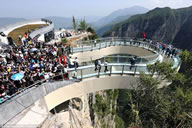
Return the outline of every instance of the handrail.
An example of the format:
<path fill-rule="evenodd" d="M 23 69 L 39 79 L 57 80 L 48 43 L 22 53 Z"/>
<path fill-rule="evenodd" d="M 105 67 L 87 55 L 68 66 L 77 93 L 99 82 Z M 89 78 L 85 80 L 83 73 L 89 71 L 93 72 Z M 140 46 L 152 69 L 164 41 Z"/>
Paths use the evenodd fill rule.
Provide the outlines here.
<path fill-rule="evenodd" d="M 101 62 L 108 61 L 106 62 L 115 63 L 130 63 L 130 59 L 134 56 L 105 56 L 101 58 L 100 57 Z M 159 57 L 160 55 L 158 54 L 156 54 L 152 56 L 141 57 L 137 57 L 136 65 L 137 64 L 151 64 L 157 61 L 158 59 L 159 61 Z M 88 64 L 89 63 L 94 63 L 93 61 L 99 58 L 95 57 L 92 57 L 92 56 L 90 57 L 78 57 L 78 59 L 85 59 L 88 61 L 84 62 L 83 62 L 80 64 L 78 65 L 82 65 L 84 66 Z"/>
<path fill-rule="evenodd" d="M 73 68 L 69 69 L 69 79 L 73 79 L 73 73 L 76 72 L 77 74 L 77 79 L 81 79 L 81 80 L 85 78 L 94 77 L 99 77 L 101 75 L 107 75 L 111 76 L 113 74 L 121 74 L 121 75 L 125 74 L 130 75 L 135 75 L 140 73 L 138 72 L 143 72 L 148 73 L 147 69 L 146 64 L 138 64 L 134 65 L 128 64 L 123 64 L 109 63 L 107 67 L 108 67 L 108 71 L 106 72 L 104 72 L 104 68 L 105 68 L 104 64 L 101 64 L 101 70 L 99 73 L 99 68 L 96 72 L 95 70 L 95 66 L 93 65 L 85 66 L 77 68 L 78 69 Z M 130 68 L 131 66 L 131 70 Z M 135 69 L 136 67 L 136 71 Z"/>
<path fill-rule="evenodd" d="M 101 38 L 93 40 L 81 41 L 77 41 L 76 40 L 77 44 L 81 45 L 88 44 L 91 42 L 96 42 L 94 41 L 99 42 L 100 42 L 104 40 L 117 41 L 117 40 L 128 41 L 128 40 L 131 41 L 143 41 L 143 39 L 141 38 L 133 39 L 135 38 L 127 37 L 104 37 L 106 38 Z"/>
<path fill-rule="evenodd" d="M 72 49 L 73 53 L 80 52 L 91 51 L 112 46 L 136 46 L 148 49 L 149 50 L 153 50 L 155 49 L 153 45 L 147 42 L 142 41 L 142 42 L 139 40 L 132 40 L 128 38 L 126 40 L 119 38 L 114 38 L 116 39 L 110 38 L 104 38 L 100 39 L 97 40 L 100 40 L 99 43 L 96 39 L 96 43 L 95 45 L 94 42 L 95 40 L 85 41 L 79 41 L 77 42 L 78 46 L 79 47 L 73 47 Z M 80 50 L 75 52 L 76 49 L 80 49 Z M 155 50 L 154 52 L 156 52 Z M 138 45 L 139 44 L 141 45 Z"/>
<path fill-rule="evenodd" d="M 109 63 L 107 67 L 108 69 L 108 70 L 106 73 L 104 70 L 105 68 L 104 64 L 101 64 L 101 71 L 97 70 L 98 71 L 93 70 L 95 69 L 95 65 L 92 65 L 80 67 L 76 69 L 74 68 L 72 68 L 68 70 L 69 74 L 69 78 L 72 79 L 73 79 L 73 72 L 76 72 L 77 74 L 77 79 L 81 79 L 81 80 L 85 78 L 94 77 L 99 77 L 101 75 L 107 75 L 111 76 L 113 74 L 117 74 L 124 75 L 122 74 L 133 75 L 137 75 L 141 73 L 139 72 L 145 72 L 146 74 L 150 74 L 147 69 L 147 64 L 136 64 L 134 65 L 121 63 L 117 64 L 118 63 Z M 180 65 L 178 58 L 179 57 L 173 57 L 178 61 L 171 67 L 174 68 L 178 68 Z"/>
<path fill-rule="evenodd" d="M 84 41 L 78 42 L 79 47 L 73 47 L 72 50 L 72 55 L 73 53 L 84 52 L 96 50 L 100 50 L 98 49 L 114 46 L 133 46 L 143 48 L 151 51 L 156 54 L 148 56 L 141 56 L 137 58 L 140 59 L 141 63 L 143 58 L 145 60 L 148 59 L 150 60 L 148 62 L 144 61 L 146 63 L 152 63 L 157 60 L 161 52 L 162 51 L 157 51 L 157 48 L 152 45 L 152 44 L 145 42 L 141 42 L 138 40 L 132 40 L 128 38 L 126 39 L 128 40 L 126 40 L 119 38 L 114 38 L 116 39 L 111 38 L 102 38 L 100 42 L 97 42 L 97 44 L 94 44 L 94 40 L 89 41 L 85 41 L 84 43 Z M 90 61 L 94 60 L 93 57 L 90 57 Z M 111 40 L 113 39 L 113 41 Z M 152 57 L 152 61 L 151 59 Z"/>

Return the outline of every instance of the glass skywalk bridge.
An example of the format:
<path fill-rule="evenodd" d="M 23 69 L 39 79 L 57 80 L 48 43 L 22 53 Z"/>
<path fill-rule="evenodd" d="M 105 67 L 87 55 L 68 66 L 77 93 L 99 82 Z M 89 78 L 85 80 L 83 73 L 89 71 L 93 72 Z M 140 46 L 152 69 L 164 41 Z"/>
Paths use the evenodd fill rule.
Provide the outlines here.
<path fill-rule="evenodd" d="M 78 53 L 83 53 L 89 51 L 93 51 L 113 46 L 132 46 L 141 48 L 152 51 L 155 54 L 148 56 L 138 56 L 138 62 L 134 66 L 130 68 L 131 64 L 128 62 L 129 58 L 127 57 L 122 57 L 112 56 L 104 57 L 102 61 L 107 60 L 108 60 L 108 71 L 104 73 L 104 66 L 102 63 L 101 67 L 101 71 L 95 71 L 95 67 L 93 62 L 94 58 L 90 59 L 90 61 L 84 65 L 79 67 L 75 70 L 74 68 L 70 68 L 68 71 L 69 76 L 69 80 L 65 80 L 63 76 L 64 76 L 64 73 L 62 72 L 58 75 L 45 80 L 39 81 L 38 81 L 34 84 L 22 90 L 21 91 L 21 92 L 14 95 L 10 97 L 0 105 L 0 110 L 2 113 L 0 117 L 0 119 L 2 119 L 0 123 L 4 124 L 8 121 L 27 108 L 33 104 L 38 100 L 43 97 L 60 88 L 62 88 L 66 86 L 70 86 L 72 84 L 77 80 L 73 78 L 74 73 L 76 73 L 76 76 L 78 80 L 82 80 L 87 78 L 94 77 L 106 76 L 119 75 L 125 76 L 126 75 L 135 75 L 133 76 L 140 74 L 140 72 L 145 72 L 146 74 L 148 73 L 147 68 L 147 64 L 151 64 L 157 62 L 155 61 L 161 60 L 162 62 L 163 56 L 162 51 L 147 42 L 141 41 L 136 41 L 129 39 L 122 38 L 122 39 L 118 38 L 112 39 L 114 38 L 105 38 L 107 39 L 96 40 L 97 44 L 94 44 L 94 41 L 90 41 L 93 43 L 87 42 L 79 42 L 77 43 L 77 47 L 72 48 L 72 52 L 73 54 Z M 173 59 L 173 68 L 178 68 L 180 65 L 180 60 L 178 57 L 174 58 Z M 23 106 L 20 106 L 19 102 L 23 102 Z M 55 80 L 56 77 L 61 79 L 59 79 Z M 123 62 L 120 60 L 124 60 Z"/>

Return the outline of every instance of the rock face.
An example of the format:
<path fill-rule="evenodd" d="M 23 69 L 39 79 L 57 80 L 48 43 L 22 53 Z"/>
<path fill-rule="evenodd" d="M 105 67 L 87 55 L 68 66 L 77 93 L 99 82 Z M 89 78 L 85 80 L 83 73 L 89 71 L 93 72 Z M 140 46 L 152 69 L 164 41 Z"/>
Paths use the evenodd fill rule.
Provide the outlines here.
<path fill-rule="evenodd" d="M 191 49 L 192 47 L 192 7 L 185 8 L 179 9 L 173 9 L 166 7 L 168 8 L 157 8 L 145 14 L 137 15 L 133 16 L 127 20 L 115 25 L 110 31 L 106 32 L 103 36 L 105 37 L 109 36 L 126 37 L 142 37 L 142 32 L 145 32 L 147 37 L 151 39 L 156 40 L 162 41 L 166 43 L 171 43 L 176 46 L 183 49 Z"/>

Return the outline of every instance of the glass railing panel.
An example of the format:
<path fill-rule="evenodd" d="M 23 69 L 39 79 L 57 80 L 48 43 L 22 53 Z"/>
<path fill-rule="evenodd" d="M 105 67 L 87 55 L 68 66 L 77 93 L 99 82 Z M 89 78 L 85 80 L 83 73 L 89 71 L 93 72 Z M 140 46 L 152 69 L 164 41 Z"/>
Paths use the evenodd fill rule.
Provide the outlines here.
<path fill-rule="evenodd" d="M 111 74 L 112 72 L 112 74 L 116 74 L 117 72 L 117 74 L 122 73 L 122 67 L 124 66 L 120 65 L 113 65 L 112 68 Z"/>
<path fill-rule="evenodd" d="M 136 72 L 147 72 L 147 67 L 145 66 L 137 66 Z"/>
<path fill-rule="evenodd" d="M 95 67 L 88 67 L 90 68 L 79 69 L 82 70 L 82 74 L 83 78 L 86 78 L 96 76 L 99 74 L 97 73 L 99 72 L 95 71 Z M 80 78 L 81 78 L 81 77 L 80 76 Z"/>
<path fill-rule="evenodd" d="M 83 48 L 83 52 L 87 52 L 92 50 L 92 47 L 90 46 L 85 46 L 84 44 Z"/>
<path fill-rule="evenodd" d="M 131 57 L 118 57 L 118 62 L 120 63 L 124 63 L 129 64 L 131 59 Z"/>
<path fill-rule="evenodd" d="M 108 56 L 104 58 L 105 61 L 109 63 L 117 63 L 118 60 L 117 57 L 114 57 Z"/>
<path fill-rule="evenodd" d="M 136 66 L 126 65 L 124 67 L 124 73 L 134 73 L 135 71 Z"/>

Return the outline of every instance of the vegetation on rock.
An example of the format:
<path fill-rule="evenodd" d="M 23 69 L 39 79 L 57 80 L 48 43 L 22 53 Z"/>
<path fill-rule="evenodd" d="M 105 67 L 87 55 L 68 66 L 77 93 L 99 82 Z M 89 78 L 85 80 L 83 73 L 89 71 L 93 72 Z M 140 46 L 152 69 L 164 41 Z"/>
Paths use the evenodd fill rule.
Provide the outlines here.
<path fill-rule="evenodd" d="M 145 14 L 141 14 L 133 16 L 130 18 L 113 26 L 113 28 L 105 33 L 104 32 L 104 37 L 112 36 L 127 37 L 138 37 L 138 38 L 142 37 L 142 32 L 145 32 L 148 38 L 161 41 L 165 43 L 171 43 L 175 45 L 176 47 L 184 49 L 188 49 L 188 50 L 192 48 L 192 43 L 191 45 L 192 39 L 192 35 L 191 37 L 192 31 L 192 26 L 191 21 L 192 23 L 192 7 L 185 8 L 179 9 L 172 9 L 167 7 L 165 8 L 157 8 L 153 10 L 152 10 Z"/>

